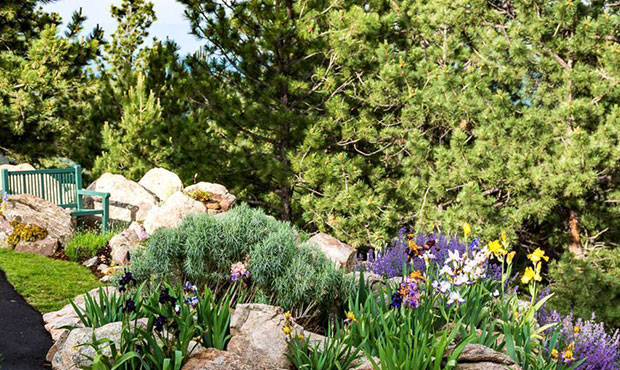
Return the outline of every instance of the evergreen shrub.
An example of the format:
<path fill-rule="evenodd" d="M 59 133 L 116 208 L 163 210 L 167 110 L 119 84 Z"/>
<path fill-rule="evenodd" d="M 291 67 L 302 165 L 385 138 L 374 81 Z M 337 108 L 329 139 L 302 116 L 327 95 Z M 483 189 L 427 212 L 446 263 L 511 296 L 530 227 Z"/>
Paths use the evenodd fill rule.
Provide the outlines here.
<path fill-rule="evenodd" d="M 301 242 L 297 230 L 288 223 L 278 221 L 261 210 L 242 205 L 217 217 L 205 214 L 186 217 L 176 229 L 161 229 L 155 232 L 148 241 L 145 249 L 133 254 L 131 270 L 137 281 L 143 281 L 152 278 L 178 282 L 190 281 L 200 286 L 205 284 L 217 291 L 222 291 L 231 285 L 231 265 L 249 258 L 248 269 L 249 273 L 248 288 L 254 301 L 279 305 L 286 309 L 304 309 L 312 306 L 316 308 L 341 303 L 347 298 L 353 284 L 352 277 L 347 277 L 339 270 L 313 245 Z"/>
<path fill-rule="evenodd" d="M 551 282 L 551 288 L 556 293 L 549 303 L 562 314 L 574 313 L 576 317 L 590 318 L 594 312 L 598 321 L 603 321 L 613 328 L 620 328 L 620 251 L 616 249 L 600 249 L 592 252 L 585 258 L 576 258 L 570 253 L 565 253 L 561 259 L 550 264 L 549 274 Z"/>

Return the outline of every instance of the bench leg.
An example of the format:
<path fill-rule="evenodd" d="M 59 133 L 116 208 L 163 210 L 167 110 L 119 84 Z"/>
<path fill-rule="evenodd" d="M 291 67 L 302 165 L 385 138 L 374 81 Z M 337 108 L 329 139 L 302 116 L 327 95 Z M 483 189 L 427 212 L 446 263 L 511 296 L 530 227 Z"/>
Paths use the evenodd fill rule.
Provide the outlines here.
<path fill-rule="evenodd" d="M 105 234 L 108 232 L 108 227 L 109 207 L 109 198 L 107 197 L 103 197 L 102 202 L 103 215 L 102 216 L 102 233 Z"/>

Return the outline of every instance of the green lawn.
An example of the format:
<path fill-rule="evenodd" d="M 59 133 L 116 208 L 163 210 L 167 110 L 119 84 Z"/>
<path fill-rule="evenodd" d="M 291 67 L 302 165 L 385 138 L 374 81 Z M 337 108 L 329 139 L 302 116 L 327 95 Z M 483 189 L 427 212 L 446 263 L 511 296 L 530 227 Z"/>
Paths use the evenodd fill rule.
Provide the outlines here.
<path fill-rule="evenodd" d="M 0 267 L 5 273 L 8 279 L 18 293 L 24 297 L 31 305 L 42 313 L 58 310 L 68 303 L 70 299 L 77 295 L 102 285 L 89 269 L 77 263 L 57 260 L 29 253 L 18 253 L 0 248 Z"/>

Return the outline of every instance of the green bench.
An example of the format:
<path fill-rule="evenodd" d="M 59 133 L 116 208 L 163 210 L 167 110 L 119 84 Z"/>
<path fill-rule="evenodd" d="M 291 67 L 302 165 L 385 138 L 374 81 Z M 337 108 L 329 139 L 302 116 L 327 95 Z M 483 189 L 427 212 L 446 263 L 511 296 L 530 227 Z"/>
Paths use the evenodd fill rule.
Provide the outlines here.
<path fill-rule="evenodd" d="M 93 215 L 102 215 L 102 232 L 106 233 L 108 229 L 109 207 L 109 193 L 91 191 L 82 189 L 82 173 L 81 166 L 76 166 L 72 168 L 36 170 L 12 171 L 5 169 L 0 170 L 0 179 L 3 191 L 10 195 L 23 194 L 30 194 L 46 200 L 63 208 L 72 209 L 71 215 L 75 217 Z M 101 197 L 102 201 L 102 209 L 85 209 L 83 206 L 83 196 Z"/>

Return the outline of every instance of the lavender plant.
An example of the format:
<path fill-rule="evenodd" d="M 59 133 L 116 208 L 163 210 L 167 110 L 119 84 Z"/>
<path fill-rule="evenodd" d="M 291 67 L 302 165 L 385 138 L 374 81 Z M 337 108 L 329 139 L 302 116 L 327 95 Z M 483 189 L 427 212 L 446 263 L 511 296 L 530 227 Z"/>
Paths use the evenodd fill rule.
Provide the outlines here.
<path fill-rule="evenodd" d="M 594 313 L 589 321 L 574 317 L 573 312 L 563 317 L 558 311 L 542 309 L 538 315 L 538 321 L 541 326 L 558 323 L 559 336 L 558 345 L 559 350 L 551 348 L 546 348 L 546 352 L 557 361 L 569 363 L 584 361 L 577 369 L 582 370 L 614 370 L 620 368 L 620 330 L 616 330 L 610 333 L 606 330 L 604 322 L 597 322 Z M 553 329 L 547 329 L 546 336 L 551 335 Z"/>

